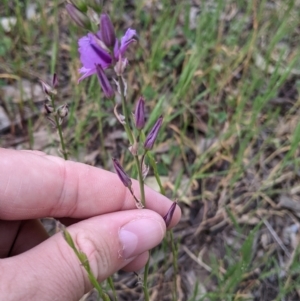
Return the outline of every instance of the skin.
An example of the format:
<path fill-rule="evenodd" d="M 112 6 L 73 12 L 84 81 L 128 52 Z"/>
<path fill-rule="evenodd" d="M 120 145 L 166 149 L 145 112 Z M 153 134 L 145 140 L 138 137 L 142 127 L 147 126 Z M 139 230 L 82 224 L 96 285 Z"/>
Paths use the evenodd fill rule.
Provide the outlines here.
<path fill-rule="evenodd" d="M 51 216 L 58 219 L 65 224 L 77 247 L 87 255 L 92 269 L 98 280 L 102 281 L 120 269 L 127 271 L 137 271 L 146 264 L 149 250 L 159 244 L 165 235 L 165 224 L 162 218 L 173 203 L 165 197 L 147 187 L 145 188 L 147 209 L 136 209 L 132 196 L 119 180 L 116 174 L 83 164 L 64 160 L 57 157 L 48 156 L 42 152 L 6 150 L 0 148 L 0 289 L 2 300 L 77 300 L 91 288 L 87 275 L 60 232 L 49 238 L 38 219 Z M 177 224 L 181 215 L 178 205 L 169 228 Z M 138 183 L 133 180 L 133 189 L 139 198 Z"/>

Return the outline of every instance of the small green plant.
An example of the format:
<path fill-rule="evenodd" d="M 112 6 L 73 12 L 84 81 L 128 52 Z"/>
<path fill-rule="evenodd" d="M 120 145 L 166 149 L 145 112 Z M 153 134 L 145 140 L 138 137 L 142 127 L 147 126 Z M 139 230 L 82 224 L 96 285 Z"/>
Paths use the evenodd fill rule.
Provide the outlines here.
<path fill-rule="evenodd" d="M 138 99 L 134 114 L 130 113 L 132 107 L 127 98 L 127 92 L 128 86 L 124 74 L 125 70 L 128 65 L 128 61 L 125 55 L 126 50 L 130 44 L 137 42 L 138 38 L 135 30 L 129 28 L 120 40 L 117 39 L 112 22 L 107 14 L 101 14 L 99 23 L 100 29 L 94 33 L 89 32 L 87 35 L 78 40 L 79 50 L 82 66 L 79 71 L 81 75 L 79 82 L 88 77 L 96 74 L 105 99 L 113 100 L 117 94 L 121 99 L 122 114 L 118 112 L 118 103 L 116 102 L 114 106 L 114 113 L 116 118 L 119 122 L 123 126 L 130 144 L 128 148 L 133 158 L 139 183 L 140 193 L 140 200 L 136 195 L 132 187 L 132 181 L 119 162 L 116 158 L 112 158 L 115 170 L 121 181 L 130 192 L 134 199 L 137 208 L 142 209 L 147 207 L 147 199 L 144 188 L 144 181 L 147 176 L 149 170 L 149 166 L 146 162 L 146 158 L 149 158 L 149 164 L 153 167 L 156 178 L 160 187 L 162 187 L 161 183 L 154 159 L 150 152 L 153 148 L 163 122 L 163 117 L 160 116 L 146 135 L 144 129 L 146 123 L 145 116 L 145 107 L 146 101 L 142 96 Z M 81 7 L 70 4 L 66 4 L 66 8 L 73 21 L 79 26 L 89 30 L 94 28 L 86 14 L 86 6 Z M 148 285 L 149 260 L 145 268 L 143 287 L 145 301 L 150 300 Z M 77 250 L 70 236 L 65 230 L 64 234 L 67 241 L 74 251 L 81 262 L 83 260 L 89 262 L 87 257 Z M 60 136 L 63 154 L 66 154 L 65 146 L 60 125 L 59 117 L 60 108 L 57 108 L 54 117 Z M 174 273 L 176 276 L 177 268 L 177 264 L 176 260 L 177 254 L 172 234 L 171 232 L 169 238 L 173 255 Z M 84 266 L 92 283 L 98 291 L 101 297 L 105 298 L 101 291 L 99 284 L 95 285 L 95 280 L 87 262 Z M 170 223 L 177 204 L 175 201 L 164 217 L 167 228 Z M 112 69 L 114 72 L 114 81 L 117 87 L 116 92 L 106 74 L 105 69 Z M 68 159 L 67 154 L 63 158 Z M 176 300 L 176 288 L 174 296 Z M 111 278 L 109 283 L 113 284 Z M 53 103 L 53 98 L 49 98 Z M 49 107 L 46 108 L 50 111 Z"/>

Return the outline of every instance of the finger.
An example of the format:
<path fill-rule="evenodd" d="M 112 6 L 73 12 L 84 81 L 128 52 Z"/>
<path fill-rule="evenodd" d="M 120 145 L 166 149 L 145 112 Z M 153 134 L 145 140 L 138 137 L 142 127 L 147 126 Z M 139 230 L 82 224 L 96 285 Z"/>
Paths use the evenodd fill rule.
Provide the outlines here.
<path fill-rule="evenodd" d="M 14 243 L 20 227 L 21 221 L 4 221 L 0 220 L 0 242 L 1 240 L 0 247 L 0 258 L 4 258 L 8 256 Z"/>
<path fill-rule="evenodd" d="M 0 221 L 0 235 L 1 239 L 0 250 L 0 258 L 3 258 L 20 254 L 34 247 L 49 237 L 46 231 L 39 220 L 27 220 L 25 221 Z"/>
<path fill-rule="evenodd" d="M 137 272 L 143 268 L 146 264 L 149 258 L 149 253 L 148 251 L 141 254 L 134 259 L 129 264 L 122 268 L 123 271 L 130 272 Z"/>
<path fill-rule="evenodd" d="M 101 169 L 51 156 L 43 156 L 28 152 L 0 149 L 0 164 L 1 168 L 0 177 L 0 219 L 31 219 L 49 216 L 58 217 L 86 218 L 97 215 L 121 210 L 134 209 L 135 205 L 134 199 L 115 174 Z M 149 188 L 145 186 L 146 202 L 147 208 L 151 209 L 164 216 L 171 206 L 172 202 L 165 197 Z M 178 222 L 180 215 L 180 210 L 177 205 L 171 226 Z M 133 181 L 133 190 L 139 199 L 139 186 L 137 181 Z"/>
<path fill-rule="evenodd" d="M 66 243 L 61 233 L 53 236 L 36 247 L 20 255 L 1 260 L 0 289 L 1 293 L 9 295 L 11 300 L 77 300 L 91 288 L 87 275 L 71 248 Z M 118 270 L 126 266 L 136 257 L 160 243 L 165 233 L 165 224 L 162 218 L 156 213 L 150 210 L 140 210 L 136 209 L 108 214 L 91 218 L 70 226 L 68 230 L 78 248 L 87 255 L 91 269 L 98 280 L 102 281 Z M 18 290 L 11 290 L 11 283 L 18 283 Z"/>
<path fill-rule="evenodd" d="M 14 256 L 22 253 L 34 247 L 44 241 L 49 237 L 45 229 L 39 220 L 25 220 L 27 221 L 22 221 L 20 224 L 19 230 L 14 243 L 9 254 L 9 256 Z"/>
<path fill-rule="evenodd" d="M 43 156 L 47 156 L 46 153 L 42 152 L 43 151 L 33 150 L 20 150 L 21 152 L 25 152 L 37 155 Z"/>

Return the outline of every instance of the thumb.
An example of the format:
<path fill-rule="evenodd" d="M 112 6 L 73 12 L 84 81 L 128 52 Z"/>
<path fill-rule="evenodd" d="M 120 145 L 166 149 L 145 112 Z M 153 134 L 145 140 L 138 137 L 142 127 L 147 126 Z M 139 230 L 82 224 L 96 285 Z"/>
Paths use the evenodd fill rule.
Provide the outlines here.
<path fill-rule="evenodd" d="M 86 254 L 92 270 L 98 281 L 102 281 L 123 267 L 130 271 L 130 263 L 134 267 L 140 267 L 145 264 L 146 256 L 141 254 L 159 244 L 163 238 L 166 230 L 164 221 L 161 216 L 154 212 L 146 209 L 141 210 L 137 209 L 102 215 L 85 220 L 68 227 L 68 231 L 71 235 L 77 248 Z M 61 300 L 65 301 L 77 300 L 92 288 L 88 279 L 87 274 L 74 253 L 64 239 L 62 234 L 58 233 L 34 248 L 20 255 L 0 261 L 1 272 L 0 281 L 0 290 L 7 300 Z M 12 286 L 16 287 L 16 290 L 12 290 Z"/>

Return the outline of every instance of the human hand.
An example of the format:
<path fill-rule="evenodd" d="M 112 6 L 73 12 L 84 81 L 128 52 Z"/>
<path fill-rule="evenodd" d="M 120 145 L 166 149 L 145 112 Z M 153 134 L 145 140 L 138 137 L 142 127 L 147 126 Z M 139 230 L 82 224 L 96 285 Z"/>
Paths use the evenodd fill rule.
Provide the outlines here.
<path fill-rule="evenodd" d="M 135 271 L 143 267 L 148 259 L 148 250 L 159 244 L 165 235 L 165 224 L 162 218 L 173 203 L 165 197 L 145 186 L 147 209 L 135 209 L 134 199 L 115 174 L 83 164 L 70 161 L 65 161 L 57 157 L 48 156 L 40 152 L 7 150 L 0 148 L 0 259 L 0 288 L 1 300 L 77 300 L 92 288 L 87 275 L 77 258 L 60 233 L 49 238 L 42 225 L 37 219 L 52 216 L 71 226 L 67 228 L 78 248 L 87 255 L 93 272 L 101 282 L 118 270 Z M 177 205 L 170 227 L 174 226 L 180 219 L 180 210 Z M 133 189 L 139 198 L 138 183 L 133 180 Z"/>

